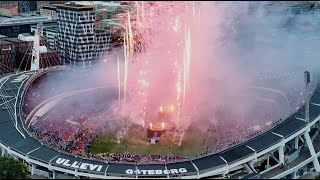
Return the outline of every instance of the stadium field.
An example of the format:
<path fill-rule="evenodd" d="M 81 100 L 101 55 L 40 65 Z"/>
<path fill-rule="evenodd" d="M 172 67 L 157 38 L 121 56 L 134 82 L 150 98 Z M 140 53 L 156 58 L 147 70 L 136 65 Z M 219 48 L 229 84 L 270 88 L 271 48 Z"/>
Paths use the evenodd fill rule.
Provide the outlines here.
<path fill-rule="evenodd" d="M 187 129 L 181 142 L 181 146 L 179 146 L 182 132 L 167 132 L 159 138 L 159 142 L 151 145 L 147 137 L 147 132 L 140 127 L 136 125 L 132 125 L 129 129 L 126 134 L 120 141 L 120 143 L 117 142 L 116 133 L 110 132 L 106 132 L 102 131 L 93 139 L 91 143 L 91 147 L 87 149 L 87 151 L 99 153 L 125 153 L 125 152 L 138 154 L 145 155 L 152 154 L 167 155 L 170 153 L 176 156 L 190 156 L 199 155 L 206 152 L 206 146 L 213 144 L 208 144 L 210 137 L 205 138 L 208 133 L 200 131 L 200 129 L 194 126 L 191 126 Z"/>

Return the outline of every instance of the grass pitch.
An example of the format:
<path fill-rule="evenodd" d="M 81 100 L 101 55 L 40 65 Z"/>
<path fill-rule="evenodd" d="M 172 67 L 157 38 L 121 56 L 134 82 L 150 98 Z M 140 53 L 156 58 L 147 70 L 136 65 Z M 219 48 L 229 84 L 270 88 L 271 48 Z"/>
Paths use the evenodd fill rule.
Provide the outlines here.
<path fill-rule="evenodd" d="M 131 125 L 125 136 L 121 140 L 120 138 L 120 143 L 117 142 L 116 131 L 108 131 L 110 132 L 103 131 L 99 133 L 97 137 L 93 139 L 91 143 L 91 147 L 87 149 L 93 152 L 101 153 L 105 152 L 112 153 L 126 153 L 126 145 L 128 153 L 135 153 L 145 155 L 151 154 L 168 155 L 170 151 L 172 155 L 183 156 L 190 156 L 199 155 L 207 150 L 201 146 L 206 146 L 208 142 L 204 143 L 203 139 L 207 134 L 201 131 L 198 127 L 191 126 L 185 131 L 183 139 L 181 142 L 181 146 L 179 146 L 180 137 L 179 133 L 171 132 L 167 132 L 161 136 L 158 143 L 154 144 L 150 144 L 149 140 L 147 137 L 147 132 L 143 130 L 141 126 Z M 212 143 L 207 145 L 212 145 Z"/>

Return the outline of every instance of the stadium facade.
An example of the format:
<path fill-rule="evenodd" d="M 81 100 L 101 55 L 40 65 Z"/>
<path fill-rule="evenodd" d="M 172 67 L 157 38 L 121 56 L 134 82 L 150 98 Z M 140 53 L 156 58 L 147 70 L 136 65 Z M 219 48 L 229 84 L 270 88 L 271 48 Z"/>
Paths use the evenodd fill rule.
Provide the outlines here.
<path fill-rule="evenodd" d="M 318 131 L 320 116 L 320 89 L 318 86 L 311 92 L 310 107 L 310 122 L 305 121 L 305 111 L 304 106 L 297 111 L 288 118 L 280 122 L 276 122 L 270 130 L 256 135 L 245 141 L 220 152 L 178 162 L 137 164 L 138 163 L 124 163 L 108 162 L 93 160 L 57 151 L 41 143 L 31 135 L 25 127 L 21 108 L 26 91 L 35 79 L 45 75 L 54 76 L 69 71 L 68 69 L 61 67 L 35 71 L 30 71 L 13 74 L 8 75 L 0 79 L 1 106 L 0 117 L 0 147 L 2 156 L 11 156 L 28 165 L 31 174 L 46 176 L 50 178 L 69 178 L 73 177 L 82 178 L 98 178 L 102 179 L 115 178 L 179 178 L 183 179 L 211 177 L 212 178 L 269 178 L 296 178 L 311 170 L 320 171 L 318 158 L 320 155 L 320 149 Z M 83 90 L 78 90 L 74 93 L 79 93 Z M 264 170 L 258 170 L 262 165 Z"/>

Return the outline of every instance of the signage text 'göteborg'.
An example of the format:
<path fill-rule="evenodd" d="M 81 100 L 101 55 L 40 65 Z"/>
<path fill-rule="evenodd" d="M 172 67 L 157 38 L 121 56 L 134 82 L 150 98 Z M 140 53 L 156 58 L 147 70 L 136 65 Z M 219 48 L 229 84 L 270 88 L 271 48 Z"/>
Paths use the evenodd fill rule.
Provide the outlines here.
<path fill-rule="evenodd" d="M 87 163 L 77 162 L 79 161 L 70 162 L 70 160 L 61 158 L 58 158 L 56 161 L 57 164 L 60 165 L 73 168 L 85 170 L 96 171 L 101 171 L 103 167 L 102 165 L 98 165 Z M 159 175 L 164 174 L 172 174 L 187 173 L 187 172 L 186 168 L 181 168 L 177 169 L 159 170 L 143 170 L 137 169 L 138 170 L 128 169 L 124 172 L 127 174 L 138 174 L 150 175 L 155 174 Z"/>

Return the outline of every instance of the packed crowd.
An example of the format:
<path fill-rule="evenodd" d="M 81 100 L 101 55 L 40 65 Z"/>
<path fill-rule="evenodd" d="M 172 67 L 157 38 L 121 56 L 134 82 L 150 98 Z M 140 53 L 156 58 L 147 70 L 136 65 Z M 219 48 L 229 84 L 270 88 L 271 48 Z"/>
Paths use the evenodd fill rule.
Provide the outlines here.
<path fill-rule="evenodd" d="M 182 156 L 164 155 L 145 155 L 130 153 L 95 153 L 89 152 L 88 154 L 87 152 L 87 157 L 89 158 L 100 159 L 98 160 L 117 162 L 137 162 L 142 163 L 142 162 L 146 163 L 153 162 L 169 162 L 182 160 L 187 158 Z"/>
<path fill-rule="evenodd" d="M 257 133 L 262 132 L 270 128 L 270 122 L 274 122 L 281 118 L 284 120 L 289 116 L 296 112 L 304 105 L 306 97 L 306 93 L 302 90 L 297 88 L 293 88 L 284 90 L 285 93 L 289 101 L 289 110 L 288 114 L 283 114 L 282 108 L 276 108 L 276 107 L 271 110 L 268 106 L 264 107 L 256 107 L 255 111 L 254 116 L 246 116 L 246 122 L 244 123 L 242 118 L 236 117 L 232 117 L 229 112 L 220 113 L 220 120 L 218 124 L 215 124 L 213 131 L 214 131 L 213 142 L 212 146 L 210 146 L 209 151 L 214 152 L 218 152 L 228 147 L 236 144 L 243 141 L 252 135 Z M 316 83 L 310 83 L 309 94 L 311 95 L 314 91 L 316 87 Z M 277 110 L 281 111 L 278 116 L 275 115 Z M 273 111 L 273 116 L 270 116 L 271 111 Z"/>
<path fill-rule="evenodd" d="M 207 143 L 208 149 L 209 152 L 218 152 L 222 150 L 228 146 L 246 139 L 249 135 L 259 131 L 268 127 L 264 124 L 272 119 L 269 114 L 262 111 L 258 111 L 258 107 L 255 114 L 255 118 L 250 119 L 250 116 L 241 117 L 241 118 L 237 115 L 231 115 L 228 110 L 223 113 L 221 113 L 216 117 L 217 121 L 211 129 L 212 135 L 210 143 Z"/>
<path fill-rule="evenodd" d="M 37 119 L 30 128 L 30 130 L 32 133 L 39 141 L 56 149 L 65 151 L 69 153 L 80 155 L 82 154 L 85 147 L 86 143 L 94 134 L 96 128 L 87 122 L 91 116 L 89 113 L 85 113 L 84 109 L 86 109 L 87 104 L 78 104 L 61 103 L 59 106 L 49 111 L 42 117 L 37 117 Z M 78 109 L 74 111 L 63 111 L 63 109 L 71 108 Z"/>

